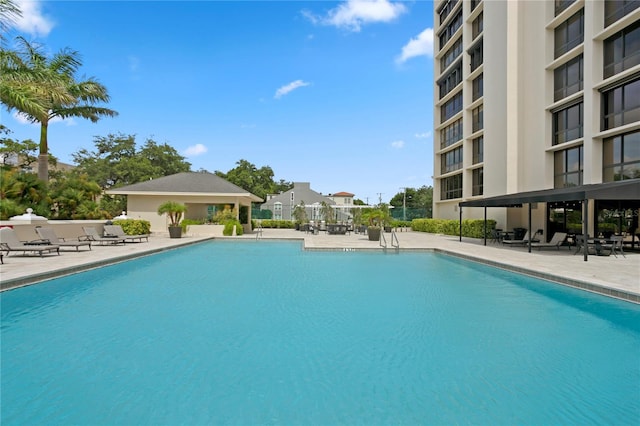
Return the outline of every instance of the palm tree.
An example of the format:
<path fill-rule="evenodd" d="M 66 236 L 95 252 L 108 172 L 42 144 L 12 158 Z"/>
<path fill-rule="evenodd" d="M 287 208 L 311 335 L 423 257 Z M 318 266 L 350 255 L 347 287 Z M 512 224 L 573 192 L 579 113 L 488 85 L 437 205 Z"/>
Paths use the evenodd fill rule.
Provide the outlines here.
<path fill-rule="evenodd" d="M 49 59 L 41 51 L 40 46 L 33 45 L 21 37 L 17 37 L 20 48 L 17 52 L 2 50 L 0 58 L 0 71 L 3 76 L 0 85 L 0 99 L 10 111 L 14 109 L 24 114 L 30 121 L 41 124 L 38 164 L 38 177 L 44 181 L 48 181 L 48 124 L 54 118 L 80 117 L 96 122 L 103 116 L 117 116 L 117 111 L 94 105 L 100 102 L 108 102 L 110 98 L 106 87 L 93 78 L 76 82 L 75 73 L 82 64 L 78 52 L 65 48 Z M 7 76 L 5 82 L 5 71 Z"/>
<path fill-rule="evenodd" d="M 15 2 L 11 0 L 0 0 L 0 42 L 4 42 L 4 33 L 8 32 L 9 28 L 14 24 L 16 20 L 22 16 L 22 12 Z"/>

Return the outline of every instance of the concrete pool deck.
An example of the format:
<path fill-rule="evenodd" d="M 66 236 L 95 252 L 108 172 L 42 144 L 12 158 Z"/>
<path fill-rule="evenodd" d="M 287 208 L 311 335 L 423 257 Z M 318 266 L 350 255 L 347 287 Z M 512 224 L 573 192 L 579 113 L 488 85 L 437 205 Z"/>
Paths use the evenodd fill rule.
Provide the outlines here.
<path fill-rule="evenodd" d="M 488 243 L 484 246 L 482 240 L 463 238 L 461 243 L 457 237 L 408 231 L 396 233 L 401 251 L 425 250 L 448 254 L 595 292 L 640 304 L 640 253 L 627 252 L 625 256 L 589 256 L 588 261 L 584 262 L 582 254 L 575 255 L 569 248 L 534 250 L 529 254 L 526 247 L 514 247 Z M 212 239 L 209 237 L 184 237 L 180 239 L 170 239 L 168 235 L 154 234 L 145 242 L 114 246 L 93 245 L 92 250 L 72 251 L 68 248 L 59 255 L 23 256 L 12 253 L 4 258 L 4 264 L 0 266 L 0 288 L 4 290 L 34 283 L 52 278 L 171 249 Z M 260 240 L 295 240 L 303 242 L 306 250 L 337 250 L 341 251 L 362 250 L 384 251 L 378 242 L 370 242 L 365 235 L 353 233 L 349 235 L 330 235 L 323 233 L 315 235 L 289 229 L 264 229 Z M 391 246 L 391 233 L 385 233 L 388 254 L 396 253 L 396 249 Z M 259 244 L 256 234 L 248 234 L 230 239 L 251 240 Z"/>

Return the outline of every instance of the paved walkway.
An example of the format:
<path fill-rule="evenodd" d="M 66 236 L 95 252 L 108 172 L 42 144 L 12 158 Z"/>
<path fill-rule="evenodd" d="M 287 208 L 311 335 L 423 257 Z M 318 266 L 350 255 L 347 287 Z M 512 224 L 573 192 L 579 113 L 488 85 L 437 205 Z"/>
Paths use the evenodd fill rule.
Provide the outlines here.
<path fill-rule="evenodd" d="M 441 252 L 485 263 L 634 302 L 640 304 L 640 253 L 626 253 L 626 257 L 609 257 L 589 256 L 587 263 L 581 254 L 576 255 L 567 248 L 536 250 L 529 254 L 526 247 L 509 247 L 488 243 L 484 246 L 482 240 L 464 238 L 461 243 L 456 237 L 409 231 L 395 233 L 401 250 L 424 250 Z M 137 257 L 207 240 L 209 238 L 186 237 L 171 240 L 167 235 L 154 235 L 149 238 L 149 242 L 131 243 L 124 246 L 94 246 L 92 251 L 65 251 L 59 256 L 54 254 L 43 257 L 12 255 L 4 258 L 5 264 L 0 266 L 0 281 L 2 290 L 33 283 L 47 279 Z M 265 229 L 260 239 L 304 240 L 304 247 L 308 250 L 383 250 L 377 242 L 368 241 L 366 235 L 352 233 L 348 235 L 307 234 L 303 232 L 287 229 Z M 391 247 L 391 234 L 386 233 L 387 253 L 395 253 L 395 248 Z M 255 233 L 232 238 L 257 241 Z"/>

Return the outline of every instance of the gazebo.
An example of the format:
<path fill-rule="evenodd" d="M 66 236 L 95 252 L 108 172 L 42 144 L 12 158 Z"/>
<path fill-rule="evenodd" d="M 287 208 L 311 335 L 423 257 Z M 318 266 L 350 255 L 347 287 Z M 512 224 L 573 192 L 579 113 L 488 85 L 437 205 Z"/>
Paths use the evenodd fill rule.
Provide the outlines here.
<path fill-rule="evenodd" d="M 167 201 L 173 201 L 185 204 L 188 208 L 184 218 L 193 219 L 205 219 L 212 216 L 215 212 L 225 208 L 235 209 L 237 219 L 243 218 L 246 223 L 242 223 L 246 233 L 250 231 L 251 215 L 251 202 L 263 202 L 261 198 L 214 174 L 207 172 L 184 172 L 105 191 L 110 195 L 127 195 L 127 216 L 131 218 L 148 220 L 151 224 L 151 232 L 162 232 L 167 230 L 167 217 L 159 216 L 157 212 L 159 205 Z M 246 209 L 246 215 L 240 215 L 241 209 Z"/>

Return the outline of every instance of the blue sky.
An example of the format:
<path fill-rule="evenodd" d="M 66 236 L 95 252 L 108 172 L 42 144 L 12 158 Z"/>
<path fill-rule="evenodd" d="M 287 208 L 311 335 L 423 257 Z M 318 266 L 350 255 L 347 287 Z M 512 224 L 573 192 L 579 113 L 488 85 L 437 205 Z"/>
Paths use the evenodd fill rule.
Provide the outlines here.
<path fill-rule="evenodd" d="M 432 185 L 433 71 L 433 4 L 429 1 L 158 1 L 17 1 L 24 13 L 8 40 L 19 34 L 33 42 L 40 42 L 51 54 L 67 47 L 80 52 L 83 62 L 79 77 L 95 77 L 108 88 L 112 100 L 107 106 L 119 112 L 118 118 L 104 118 L 97 123 L 76 119 L 54 123 L 49 126 L 49 150 L 62 161 L 71 163 L 71 154 L 82 148 L 93 149 L 93 137 L 119 133 L 135 135 L 140 145 L 148 138 L 173 146 L 192 163 L 192 170 L 229 171 L 241 159 L 274 169 L 275 180 L 311 182 L 311 188 L 324 194 L 347 191 L 368 202 L 387 201 L 404 187 Z M 38 140 L 39 128 L 2 109 L 1 122 L 12 130 L 12 138 Z"/>

